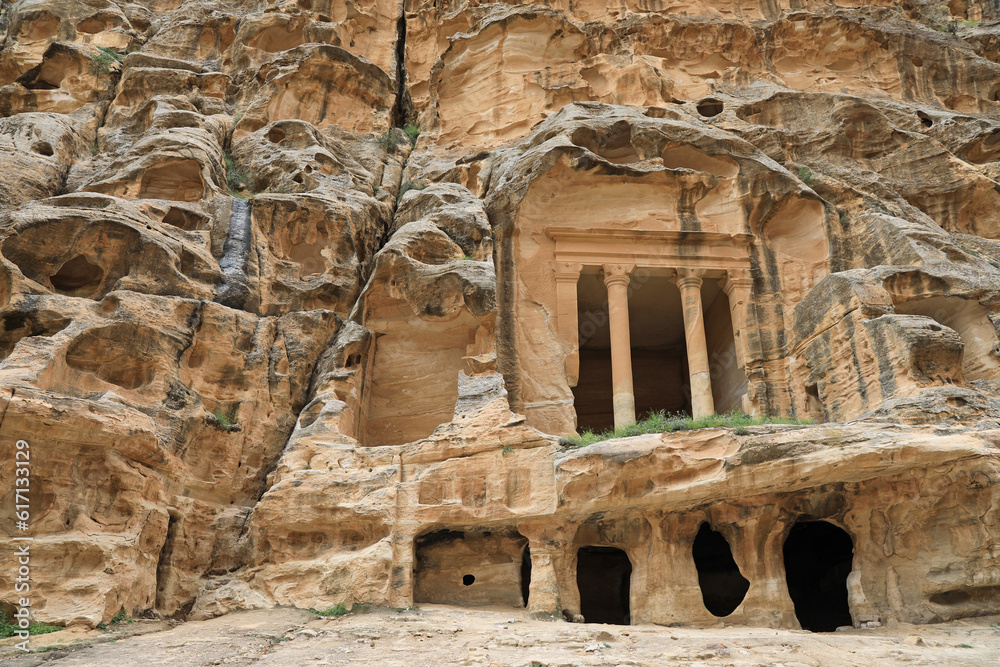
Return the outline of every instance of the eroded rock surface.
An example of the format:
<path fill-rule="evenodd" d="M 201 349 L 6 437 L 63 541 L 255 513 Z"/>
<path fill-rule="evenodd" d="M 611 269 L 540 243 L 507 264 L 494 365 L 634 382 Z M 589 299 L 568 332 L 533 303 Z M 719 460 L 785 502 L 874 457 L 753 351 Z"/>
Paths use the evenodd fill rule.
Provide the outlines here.
<path fill-rule="evenodd" d="M 505 606 L 572 621 L 749 626 L 816 630 L 941 621 L 1000 612 L 1000 522 L 1000 20 L 995 3 L 714 1 L 516 2 L 393 0 L 242 2 L 20 0 L 0 3 L 0 448 L 3 481 L 15 479 L 15 441 L 30 442 L 33 613 L 38 621 L 93 627 L 121 612 L 202 619 L 243 608 L 437 604 Z M 736 411 L 808 422 L 642 435 L 575 448 L 565 437 L 624 424 L 658 410 L 703 415 Z M 15 536 L 15 485 L 0 484 L 0 533 Z M 0 552 L 0 605 L 12 602 L 15 555 Z"/>

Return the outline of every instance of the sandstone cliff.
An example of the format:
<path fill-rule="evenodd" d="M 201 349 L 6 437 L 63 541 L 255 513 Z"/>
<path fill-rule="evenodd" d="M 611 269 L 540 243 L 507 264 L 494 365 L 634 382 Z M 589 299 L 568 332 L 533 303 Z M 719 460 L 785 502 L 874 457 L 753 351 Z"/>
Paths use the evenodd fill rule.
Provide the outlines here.
<path fill-rule="evenodd" d="M 1000 612 L 1000 6 L 995 1 L 903 2 L 716 0 L 548 0 L 531 3 L 468 0 L 226 1 L 5 0 L 0 9 L 0 535 L 15 537 L 15 441 L 31 443 L 30 531 L 36 619 L 94 626 L 120 612 L 203 618 L 237 608 L 438 602 L 504 605 L 575 620 L 806 627 L 935 621 Z M 575 448 L 564 438 L 656 411 L 782 416 L 802 423 L 633 436 Z M 845 609 L 824 617 L 809 600 L 810 577 L 842 589 Z M 0 552 L 0 603 L 12 603 L 15 555 Z"/>

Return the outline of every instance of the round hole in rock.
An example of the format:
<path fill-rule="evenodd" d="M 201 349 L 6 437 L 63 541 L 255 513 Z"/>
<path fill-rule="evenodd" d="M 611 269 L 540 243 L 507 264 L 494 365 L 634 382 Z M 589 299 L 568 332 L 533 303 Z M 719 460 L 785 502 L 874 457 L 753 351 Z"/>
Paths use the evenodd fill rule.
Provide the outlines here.
<path fill-rule="evenodd" d="M 467 574 L 463 576 L 463 585 L 467 586 L 471 586 L 475 581 L 475 576 L 471 574 Z"/>
<path fill-rule="evenodd" d="M 60 292 L 74 296 L 88 296 L 97 292 L 104 277 L 104 271 L 98 266 L 93 264 L 83 255 L 78 255 L 63 264 L 59 270 L 49 279 L 54 289 Z"/>
<path fill-rule="evenodd" d="M 55 153 L 52 147 L 48 142 L 36 142 L 32 147 L 33 152 L 40 155 L 47 156 L 51 156 Z"/>
<path fill-rule="evenodd" d="M 589 546 L 580 548 L 577 560 L 577 583 L 580 594 L 581 612 L 587 623 L 630 624 L 630 584 L 632 565 L 626 553 L 620 549 L 608 547 Z"/>
<path fill-rule="evenodd" d="M 724 105 L 722 101 L 712 98 L 706 98 L 698 102 L 696 108 L 699 114 L 705 117 L 713 117 L 722 113 L 724 109 Z"/>
<path fill-rule="evenodd" d="M 722 617 L 732 614 L 742 602 L 749 588 L 749 581 L 742 575 L 734 558 L 729 544 L 721 533 L 712 529 L 707 522 L 701 524 L 692 547 L 692 554 L 698 573 L 699 584 L 706 609 L 715 616 Z"/>
<path fill-rule="evenodd" d="M 922 125 L 929 128 L 933 126 L 933 120 L 924 112 L 921 111 L 917 113 L 917 116 L 920 121 Z"/>
<path fill-rule="evenodd" d="M 852 569 L 853 553 L 853 540 L 846 531 L 826 521 L 797 522 L 791 529 L 783 547 L 783 557 L 789 594 L 793 602 L 796 615 L 803 629 L 815 632 L 831 632 L 842 626 L 852 626 L 847 585 L 847 579 Z"/>
<path fill-rule="evenodd" d="M 267 138 L 270 142 L 274 143 L 278 143 L 284 139 L 286 135 L 286 131 L 279 127 L 272 127 L 267 134 Z"/>

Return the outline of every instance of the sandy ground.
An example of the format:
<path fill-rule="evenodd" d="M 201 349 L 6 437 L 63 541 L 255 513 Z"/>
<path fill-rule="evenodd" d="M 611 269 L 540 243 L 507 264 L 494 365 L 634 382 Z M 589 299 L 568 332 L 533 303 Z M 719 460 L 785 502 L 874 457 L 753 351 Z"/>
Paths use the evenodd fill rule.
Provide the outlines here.
<path fill-rule="evenodd" d="M 0 663 L 20 667 L 51 663 L 64 667 L 75 666 L 240 665 L 438 667 L 444 665 L 519 666 L 528 667 L 702 665 L 774 666 L 929 665 L 1000 665 L 1000 617 L 988 617 L 927 626 L 905 626 L 820 634 L 797 631 L 737 628 L 701 629 L 647 625 L 621 626 L 571 623 L 532 619 L 522 612 L 478 610 L 424 604 L 419 609 L 397 610 L 380 609 L 333 618 L 318 617 L 302 610 L 286 609 L 241 612 L 210 620 L 174 624 L 162 621 L 137 621 L 110 632 L 68 630 L 32 638 L 32 654 L 14 653 L 11 639 L 0 641 Z"/>

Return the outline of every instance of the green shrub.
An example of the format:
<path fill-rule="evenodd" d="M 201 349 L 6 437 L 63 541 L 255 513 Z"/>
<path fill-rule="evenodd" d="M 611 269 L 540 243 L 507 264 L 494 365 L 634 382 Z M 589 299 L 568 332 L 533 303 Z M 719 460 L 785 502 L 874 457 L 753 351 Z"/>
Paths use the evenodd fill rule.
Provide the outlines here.
<path fill-rule="evenodd" d="M 417 139 L 420 134 L 420 130 L 418 126 L 414 124 L 406 124 L 403 129 L 406 135 L 409 139 L 412 144 L 416 144 Z"/>
<path fill-rule="evenodd" d="M 811 186 L 816 183 L 816 181 L 812 174 L 811 170 L 806 167 L 800 167 L 797 172 L 799 179 L 803 181 L 806 185 Z"/>
<path fill-rule="evenodd" d="M 9 618 L 5 612 L 0 612 L 0 638 L 6 638 L 14 636 L 20 629 L 19 625 Z M 35 622 L 31 622 L 27 629 L 31 636 L 39 635 L 58 631 L 64 629 L 63 626 L 47 625 Z"/>
<path fill-rule="evenodd" d="M 238 168 L 231 155 L 228 151 L 223 154 L 226 173 L 227 186 L 231 195 L 238 198 L 246 199 L 253 194 L 249 192 L 251 178 L 248 172 Z"/>
<path fill-rule="evenodd" d="M 92 73 L 99 74 L 106 74 L 110 73 L 112 65 L 123 63 L 123 57 L 115 51 L 107 47 L 98 47 L 99 53 L 90 57 L 90 61 L 89 69 Z"/>
<path fill-rule="evenodd" d="M 632 424 L 598 433 L 588 430 L 579 435 L 559 440 L 561 445 L 568 446 L 581 447 L 612 439 L 652 433 L 663 433 L 707 428 L 732 427 L 739 436 L 749 434 L 748 426 L 768 424 L 807 424 L 811 422 L 779 417 L 753 417 L 741 412 L 712 415 L 695 419 L 684 413 L 669 415 L 662 410 L 650 413 L 645 419 Z"/>
<path fill-rule="evenodd" d="M 337 605 L 321 610 L 312 610 L 312 613 L 324 617 L 337 617 L 345 615 L 349 612 L 348 611 L 345 604 L 339 602 Z"/>

